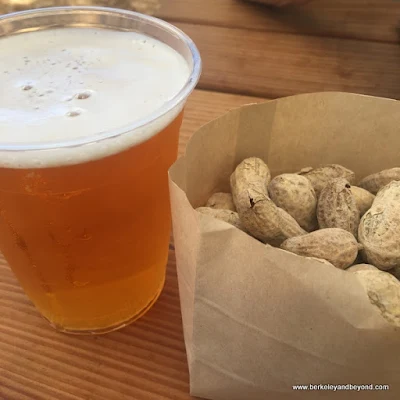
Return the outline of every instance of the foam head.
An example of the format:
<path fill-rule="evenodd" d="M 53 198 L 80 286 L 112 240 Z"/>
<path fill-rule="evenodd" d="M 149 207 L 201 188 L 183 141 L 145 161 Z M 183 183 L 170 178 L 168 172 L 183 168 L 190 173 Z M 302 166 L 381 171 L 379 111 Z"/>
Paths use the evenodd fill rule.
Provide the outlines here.
<path fill-rule="evenodd" d="M 62 28 L 39 30 L 0 37 L 0 145 L 11 144 L 61 142 L 84 138 L 125 127 L 150 116 L 178 94 L 187 82 L 191 72 L 188 64 L 179 53 L 160 41 L 140 33 L 97 28 L 77 28 Z M 1 164 L 20 168 L 26 166 L 33 167 L 36 159 L 41 167 L 49 165 L 75 163 L 103 157 L 139 143 L 157 133 L 175 118 L 182 108 L 179 104 L 166 114 L 130 134 L 126 133 L 108 141 L 107 146 L 101 143 L 83 148 L 50 150 L 36 157 L 24 157 L 20 154 L 8 155 Z"/>

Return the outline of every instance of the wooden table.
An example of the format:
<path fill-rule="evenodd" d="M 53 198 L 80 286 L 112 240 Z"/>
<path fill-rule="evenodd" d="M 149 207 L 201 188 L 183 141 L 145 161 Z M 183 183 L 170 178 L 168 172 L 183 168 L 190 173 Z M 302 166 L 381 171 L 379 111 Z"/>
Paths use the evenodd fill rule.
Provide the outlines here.
<path fill-rule="evenodd" d="M 175 24 L 189 34 L 197 43 L 204 61 L 204 71 L 198 88 L 189 100 L 183 125 L 179 150 L 181 155 L 188 139 L 198 127 L 228 110 L 246 103 L 303 92 L 335 90 L 348 91 L 395 98 L 400 98 L 400 49 L 399 45 L 400 1 L 390 0 L 316 0 L 308 5 L 279 11 L 237 0 L 161 0 L 157 15 Z M 0 400 L 159 400 L 163 399 L 184 400 L 190 399 L 187 366 L 182 331 L 173 246 L 171 244 L 166 286 L 158 302 L 145 317 L 123 330 L 99 337 L 75 337 L 57 333 L 42 319 L 22 291 L 4 260 L 0 258 Z"/>

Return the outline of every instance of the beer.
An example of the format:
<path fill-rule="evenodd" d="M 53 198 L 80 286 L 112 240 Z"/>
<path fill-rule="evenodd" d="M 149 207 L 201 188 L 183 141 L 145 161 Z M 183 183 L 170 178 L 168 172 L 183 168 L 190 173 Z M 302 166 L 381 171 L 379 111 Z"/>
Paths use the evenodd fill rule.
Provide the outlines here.
<path fill-rule="evenodd" d="M 102 333 L 119 328 L 143 315 L 158 298 L 164 283 L 170 232 L 170 216 L 167 171 L 177 156 L 178 138 L 186 98 L 197 81 L 199 72 L 193 79 L 194 63 L 172 47 L 143 32 L 86 26 L 81 28 L 66 26 L 0 35 L 0 179 L 0 248 L 25 291 L 43 316 L 58 330 L 73 333 Z M 57 9 L 24 12 L 53 15 Z M 134 13 L 112 10 L 133 18 L 147 18 Z M 107 11 L 93 8 L 100 14 Z M 8 17 L 2 17 L 0 26 Z"/>

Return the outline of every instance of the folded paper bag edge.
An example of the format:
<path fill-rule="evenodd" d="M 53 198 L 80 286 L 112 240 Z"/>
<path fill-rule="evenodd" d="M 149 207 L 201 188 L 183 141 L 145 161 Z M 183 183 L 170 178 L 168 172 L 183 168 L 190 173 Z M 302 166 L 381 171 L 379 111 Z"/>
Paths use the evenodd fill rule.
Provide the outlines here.
<path fill-rule="evenodd" d="M 168 172 L 168 176 L 169 180 L 176 184 L 178 187 L 184 191 L 186 190 L 186 159 L 185 155 L 183 155 L 179 157 L 178 158 L 169 169 Z"/>
<path fill-rule="evenodd" d="M 252 102 L 233 108 L 203 124 L 191 135 L 187 142 L 183 155 L 176 160 L 169 170 L 169 174 L 172 174 L 172 180 L 175 180 L 174 176 L 176 169 L 180 169 L 176 165 L 182 157 L 190 156 L 193 146 L 197 146 L 195 142 L 201 140 L 204 134 L 214 123 L 222 118 L 229 118 L 236 115 L 240 118 L 240 113 L 247 108 L 252 108 L 256 107 L 263 108 L 269 108 L 276 107 L 287 102 L 303 102 L 312 99 L 319 99 L 323 101 L 327 100 L 330 101 L 336 96 L 339 103 L 342 97 L 344 103 L 348 100 L 353 100 L 359 98 L 374 100 L 395 104 L 399 104 L 399 101 L 395 99 L 380 97 L 364 94 L 336 91 L 327 91 L 325 92 L 319 92 L 303 93 L 282 97 L 275 99 L 265 99 L 265 101 L 259 102 Z"/>

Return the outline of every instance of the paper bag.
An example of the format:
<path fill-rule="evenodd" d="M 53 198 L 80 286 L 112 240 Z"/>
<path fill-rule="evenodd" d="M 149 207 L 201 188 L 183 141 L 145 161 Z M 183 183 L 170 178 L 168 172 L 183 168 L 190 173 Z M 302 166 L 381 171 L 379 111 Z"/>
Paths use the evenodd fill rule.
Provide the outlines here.
<path fill-rule="evenodd" d="M 185 341 L 190 373 L 191 395 L 217 400 L 347 399 L 400 399 L 400 330 L 390 325 L 370 302 L 356 275 L 265 245 L 226 223 L 196 212 L 194 208 L 203 205 L 213 192 L 229 190 L 229 176 L 240 161 L 249 156 L 261 157 L 270 166 L 273 176 L 285 172 L 295 172 L 304 167 L 330 163 L 339 163 L 355 171 L 358 178 L 383 169 L 400 165 L 400 104 L 393 100 L 343 93 L 318 93 L 294 96 L 236 109 L 202 127 L 191 138 L 184 156 L 170 168 L 170 188 L 179 285 Z M 350 391 L 318 390 L 318 386 L 301 390 L 294 385 L 345 385 Z M 391 390 L 352 390 L 349 385 L 389 385 Z"/>

